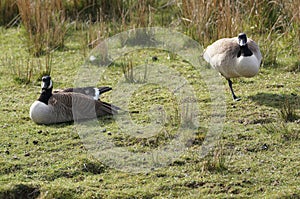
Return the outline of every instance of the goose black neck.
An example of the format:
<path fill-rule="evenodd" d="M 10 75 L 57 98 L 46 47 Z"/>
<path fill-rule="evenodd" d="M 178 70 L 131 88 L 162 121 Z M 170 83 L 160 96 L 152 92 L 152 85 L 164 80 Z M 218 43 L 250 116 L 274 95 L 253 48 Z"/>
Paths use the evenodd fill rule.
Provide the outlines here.
<path fill-rule="evenodd" d="M 237 57 L 244 56 L 244 57 L 251 56 L 253 55 L 252 51 L 249 49 L 247 44 L 244 46 L 240 46 L 240 49 L 238 53 Z"/>
<path fill-rule="evenodd" d="M 50 89 L 42 89 L 42 92 L 38 100 L 39 101 L 40 101 L 46 104 L 47 105 L 48 105 L 48 101 L 52 95 L 52 88 Z"/>

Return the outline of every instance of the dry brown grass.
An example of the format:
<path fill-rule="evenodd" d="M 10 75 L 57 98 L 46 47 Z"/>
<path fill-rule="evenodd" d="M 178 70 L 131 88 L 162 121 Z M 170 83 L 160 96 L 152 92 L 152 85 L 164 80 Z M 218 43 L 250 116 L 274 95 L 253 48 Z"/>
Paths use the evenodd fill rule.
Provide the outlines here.
<path fill-rule="evenodd" d="M 39 56 L 55 48 L 62 47 L 64 44 L 65 37 L 67 29 L 67 23 L 63 7 L 61 0 L 49 1 L 38 1 L 22 0 L 18 0 L 17 3 L 25 30 L 28 38 L 28 43 L 29 51 L 33 53 L 34 55 Z"/>
<path fill-rule="evenodd" d="M 296 18 L 299 18 L 298 6 L 299 2 L 295 0 L 293 1 L 284 1 L 278 0 L 272 1 L 262 0 L 264 1 L 252 0 L 235 1 L 231 0 L 211 0 L 207 1 L 187 0 L 182 0 L 182 14 L 184 23 L 188 29 L 195 28 L 194 33 L 198 40 L 205 43 L 209 40 L 214 40 L 223 37 L 227 37 L 235 35 L 239 32 L 246 30 L 256 33 L 264 33 L 283 32 L 294 22 L 299 23 Z"/>
<path fill-rule="evenodd" d="M 0 25 L 4 25 L 8 27 L 12 25 L 17 21 L 18 17 L 18 9 L 15 0 L 1 0 L 0 3 Z"/>
<path fill-rule="evenodd" d="M 239 1 L 229 0 L 166 0 L 162 1 L 154 0 L 128 1 L 108 0 L 98 1 L 90 0 L 86 1 L 80 0 L 74 0 L 66 1 L 62 0 L 46 1 L 40 1 L 20 0 L 16 0 L 17 4 L 20 11 L 20 15 L 27 34 L 29 47 L 31 52 L 36 55 L 40 55 L 55 48 L 63 46 L 66 35 L 67 27 L 67 20 L 78 22 L 85 24 L 75 27 L 84 29 L 85 39 L 84 44 L 94 48 L 102 40 L 125 30 L 143 27 L 156 26 L 172 27 L 184 32 L 204 46 L 206 46 L 219 38 L 236 36 L 240 32 L 245 32 L 251 37 L 259 43 L 264 56 L 263 65 L 273 66 L 278 64 L 278 57 L 284 49 L 285 54 L 292 55 L 299 54 L 300 26 L 300 2 L 297 0 L 286 1 L 282 0 L 243 0 Z M 0 3 L 0 8 L 12 8 L 14 1 L 7 0 Z"/>
<path fill-rule="evenodd" d="M 207 1 L 201 0 L 202 1 L 192 0 L 182 0 L 182 18 L 186 31 L 195 39 L 205 45 L 209 44 L 210 42 L 219 38 L 225 37 L 229 37 L 236 34 L 242 30 L 242 27 L 240 22 L 242 17 L 239 10 L 240 9 L 240 5 L 229 0 L 220 1 L 214 0 Z"/>
<path fill-rule="evenodd" d="M 210 0 L 206 1 L 202 0 L 178 0 L 178 2 L 182 2 L 182 7 L 181 11 L 183 26 L 185 32 L 203 45 L 206 46 L 219 38 L 236 36 L 239 32 L 245 32 L 256 40 L 259 44 L 264 55 L 263 64 L 264 65 L 272 66 L 277 65 L 279 55 L 283 45 L 290 43 L 285 48 L 286 54 L 299 54 L 300 16 L 300 2 L 296 0 L 289 1 L 277 0 L 272 1 L 264 0 L 244 0 L 240 1 L 226 0 Z"/>
<path fill-rule="evenodd" d="M 94 15 L 90 14 L 86 18 L 80 28 L 83 30 L 85 40 L 83 44 L 90 48 L 94 48 L 104 39 L 126 30 L 131 29 L 144 27 L 148 27 L 152 26 L 156 24 L 155 17 L 155 12 L 157 11 L 154 7 L 158 6 L 158 0 L 142 0 L 140 1 L 117 1 L 113 4 L 114 1 L 104 1 L 97 5 L 93 5 L 97 11 L 93 11 Z M 110 8 L 111 12 L 107 12 Z M 80 22 L 80 20 L 76 22 Z"/>

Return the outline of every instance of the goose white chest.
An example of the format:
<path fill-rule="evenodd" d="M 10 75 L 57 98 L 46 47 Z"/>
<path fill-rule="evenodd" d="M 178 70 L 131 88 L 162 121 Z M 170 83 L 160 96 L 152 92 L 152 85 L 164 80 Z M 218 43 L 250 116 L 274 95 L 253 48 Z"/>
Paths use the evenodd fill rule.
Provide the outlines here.
<path fill-rule="evenodd" d="M 226 78 L 247 77 L 247 78 L 255 76 L 258 73 L 260 65 L 260 61 L 253 55 L 249 56 L 245 57 L 245 56 L 236 57 L 230 61 L 225 64 L 221 62 L 217 63 L 216 62 L 215 68 Z"/>
<path fill-rule="evenodd" d="M 30 117 L 35 123 L 40 124 L 46 124 L 50 123 L 49 118 L 51 115 L 55 117 L 53 114 L 51 107 L 51 104 L 50 106 L 45 104 L 45 103 L 38 101 L 36 101 L 31 105 L 30 110 Z"/>
<path fill-rule="evenodd" d="M 259 70 L 260 62 L 254 54 L 251 56 L 246 56 L 248 57 L 240 56 L 240 57 L 236 59 L 236 72 L 239 76 L 240 77 L 251 77 L 255 76 L 258 72 Z"/>

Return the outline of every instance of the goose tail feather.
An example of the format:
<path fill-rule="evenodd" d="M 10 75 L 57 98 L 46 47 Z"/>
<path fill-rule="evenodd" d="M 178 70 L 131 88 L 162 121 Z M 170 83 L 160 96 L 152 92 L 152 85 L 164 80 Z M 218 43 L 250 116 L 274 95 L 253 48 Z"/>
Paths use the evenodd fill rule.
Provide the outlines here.
<path fill-rule="evenodd" d="M 113 115 L 118 113 L 118 112 L 122 109 L 118 107 L 109 103 L 105 102 L 101 102 L 101 107 L 97 109 L 97 114 L 98 116 L 105 115 Z"/>
<path fill-rule="evenodd" d="M 102 94 L 111 90 L 113 89 L 110 87 L 99 87 L 98 89 L 100 93 L 101 94 Z"/>

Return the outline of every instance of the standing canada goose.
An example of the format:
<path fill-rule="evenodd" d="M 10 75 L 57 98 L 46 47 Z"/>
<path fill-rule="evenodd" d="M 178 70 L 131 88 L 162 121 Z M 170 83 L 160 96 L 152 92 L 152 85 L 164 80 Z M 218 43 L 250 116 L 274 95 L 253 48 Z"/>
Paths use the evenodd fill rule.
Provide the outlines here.
<path fill-rule="evenodd" d="M 72 88 L 62 89 L 54 90 L 53 93 L 66 92 L 68 92 L 81 93 L 86 95 L 89 96 L 95 100 L 98 100 L 101 94 L 102 94 L 111 90 L 113 89 L 110 87 L 101 87 L 95 88 L 97 87 L 93 87 L 89 86 L 91 87 L 84 87 Z"/>
<path fill-rule="evenodd" d="M 244 77 L 253 77 L 258 73 L 262 58 L 261 53 L 258 46 L 252 39 L 248 38 L 245 33 L 239 33 L 238 37 L 230 38 L 226 38 L 220 39 L 215 42 L 206 48 L 203 55 L 204 59 L 215 69 L 220 72 L 220 74 L 226 78 L 228 82 L 232 95 L 233 99 L 236 101 L 241 100 L 234 93 L 232 86 L 232 82 L 229 78 Z"/>
<path fill-rule="evenodd" d="M 95 100 L 88 96 L 80 93 L 68 92 L 64 92 L 52 93 L 53 88 L 53 84 L 50 76 L 44 76 L 42 79 L 42 91 L 40 96 L 38 100 L 33 103 L 30 108 L 30 117 L 35 123 L 40 124 L 50 124 L 67 122 L 84 120 L 89 119 L 93 119 L 97 117 L 108 115 L 116 114 L 119 109 L 111 104 L 104 102 L 99 101 L 101 100 Z"/>

